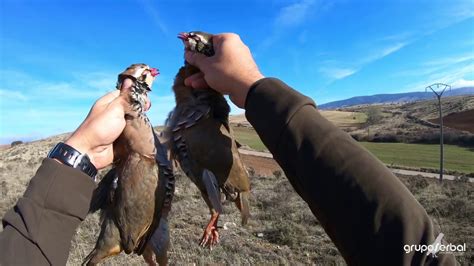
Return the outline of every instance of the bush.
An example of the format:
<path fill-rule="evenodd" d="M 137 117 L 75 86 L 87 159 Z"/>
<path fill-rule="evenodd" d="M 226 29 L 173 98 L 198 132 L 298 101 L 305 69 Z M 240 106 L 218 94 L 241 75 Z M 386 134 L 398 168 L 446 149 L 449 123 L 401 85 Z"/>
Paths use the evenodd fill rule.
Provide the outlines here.
<path fill-rule="evenodd" d="M 11 143 L 11 147 L 17 146 L 18 145 L 23 144 L 23 141 L 17 140 L 19 141 L 14 141 Z"/>
<path fill-rule="evenodd" d="M 273 173 L 274 176 L 278 179 L 282 177 L 282 171 L 278 170 L 275 170 Z"/>
<path fill-rule="evenodd" d="M 462 146 L 467 147 L 474 147 L 474 134 L 470 134 L 454 132 L 447 131 L 443 135 L 444 144 L 449 144 Z M 415 143 L 430 144 L 438 144 L 440 141 L 440 136 L 439 132 L 428 132 L 422 134 L 411 142 Z"/>
<path fill-rule="evenodd" d="M 247 171 L 250 177 L 254 177 L 256 173 L 255 169 L 252 167 L 247 167 Z"/>
<path fill-rule="evenodd" d="M 372 139 L 371 141 L 374 142 L 381 142 L 392 143 L 401 142 L 400 138 L 396 135 L 390 134 L 376 134 Z"/>

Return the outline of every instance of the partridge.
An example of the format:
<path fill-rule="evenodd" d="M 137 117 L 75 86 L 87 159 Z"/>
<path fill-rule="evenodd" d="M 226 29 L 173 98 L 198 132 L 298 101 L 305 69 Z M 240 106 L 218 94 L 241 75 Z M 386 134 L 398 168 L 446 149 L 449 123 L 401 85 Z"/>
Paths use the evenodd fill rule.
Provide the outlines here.
<path fill-rule="evenodd" d="M 229 123 L 229 116 L 230 108 L 223 95 L 211 89 L 198 90 L 185 86 L 184 80 L 192 74 L 196 73 L 200 70 L 185 61 L 185 66 L 181 67 L 174 81 L 173 89 L 175 96 L 176 106 L 169 116 L 165 132 L 171 146 L 172 158 L 178 161 L 181 168 L 198 188 L 210 210 L 211 216 L 200 241 L 200 245 L 212 247 L 219 242 L 218 225 L 217 226 L 219 216 L 223 211 L 221 200 L 221 191 L 229 199 L 234 201 L 241 214 L 241 221 L 244 226 L 250 216 L 249 205 L 250 181 L 239 154 L 238 147 Z M 178 37 L 184 42 L 185 49 L 201 53 L 207 56 L 213 56 L 214 52 L 211 34 L 200 32 L 181 33 Z"/>
<path fill-rule="evenodd" d="M 126 102 L 125 115 L 126 125 L 121 135 L 113 144 L 114 152 L 114 160 L 113 167 L 103 178 L 94 192 L 90 209 L 91 213 L 101 209 L 101 231 L 95 246 L 91 253 L 84 259 L 84 264 L 94 265 L 106 258 L 118 254 L 123 250 L 128 254 L 133 252 L 143 256 L 147 264 L 154 265 L 153 254 L 157 255 L 155 260 L 161 265 L 167 263 L 167 252 L 169 241 L 169 234 L 167 218 L 174 190 L 174 178 L 166 150 L 155 133 L 149 120 L 144 111 L 147 103 L 147 93 L 151 91 L 151 85 L 159 71 L 144 64 L 133 64 L 118 76 L 117 89 L 121 90 L 120 95 Z M 123 85 L 126 79 L 130 79 L 134 84 L 130 87 Z"/>

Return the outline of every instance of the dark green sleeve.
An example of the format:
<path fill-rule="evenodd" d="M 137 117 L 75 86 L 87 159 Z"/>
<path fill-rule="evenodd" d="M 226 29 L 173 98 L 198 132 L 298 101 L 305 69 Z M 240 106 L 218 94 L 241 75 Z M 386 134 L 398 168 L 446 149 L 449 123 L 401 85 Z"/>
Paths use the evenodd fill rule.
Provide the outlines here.
<path fill-rule="evenodd" d="M 450 255 L 439 255 L 436 260 L 421 253 L 405 253 L 404 244 L 431 244 L 438 234 L 425 210 L 408 190 L 381 162 L 343 131 L 321 116 L 312 100 L 294 90 L 279 80 L 271 78 L 265 78 L 255 83 L 250 90 L 246 102 L 246 117 L 284 171 L 296 191 L 307 203 L 349 265 L 388 265 L 444 263 L 455 264 L 454 257 Z"/>
<path fill-rule="evenodd" d="M 30 182 L 24 194 L 12 209 L 6 213 L 3 219 L 4 230 L 0 234 L 0 265 L 66 265 L 72 238 L 80 222 L 86 217 L 95 184 L 90 177 L 77 170 L 59 163 L 51 159 L 44 159 L 42 164 Z"/>

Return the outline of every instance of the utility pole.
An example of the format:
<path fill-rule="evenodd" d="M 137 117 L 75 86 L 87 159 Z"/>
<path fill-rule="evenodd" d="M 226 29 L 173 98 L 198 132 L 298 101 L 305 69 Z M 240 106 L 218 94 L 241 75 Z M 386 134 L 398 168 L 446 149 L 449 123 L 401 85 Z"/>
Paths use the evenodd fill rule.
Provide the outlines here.
<path fill-rule="evenodd" d="M 425 88 L 425 92 L 429 89 L 435 94 L 438 100 L 439 115 L 440 135 L 440 171 L 439 169 L 440 177 L 440 182 L 442 182 L 443 177 L 444 165 L 443 161 L 444 157 L 444 152 L 443 125 L 443 120 L 442 111 L 441 98 L 446 89 L 447 89 L 451 90 L 451 86 L 446 84 L 440 83 L 435 83 Z"/>

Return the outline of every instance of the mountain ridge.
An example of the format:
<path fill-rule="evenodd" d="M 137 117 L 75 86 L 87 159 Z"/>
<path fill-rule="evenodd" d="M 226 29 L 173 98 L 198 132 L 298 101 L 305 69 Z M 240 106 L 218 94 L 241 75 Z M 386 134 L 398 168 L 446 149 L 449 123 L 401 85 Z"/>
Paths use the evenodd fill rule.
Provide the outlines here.
<path fill-rule="evenodd" d="M 335 109 L 344 107 L 348 107 L 358 105 L 371 104 L 394 103 L 405 103 L 423 100 L 431 99 L 435 96 L 431 91 L 429 92 L 409 92 L 405 93 L 383 94 L 378 94 L 367 96 L 357 96 L 342 100 L 334 101 L 318 105 L 319 109 Z M 467 95 L 474 95 L 474 87 L 463 87 L 447 91 L 442 95 L 445 97 Z"/>

